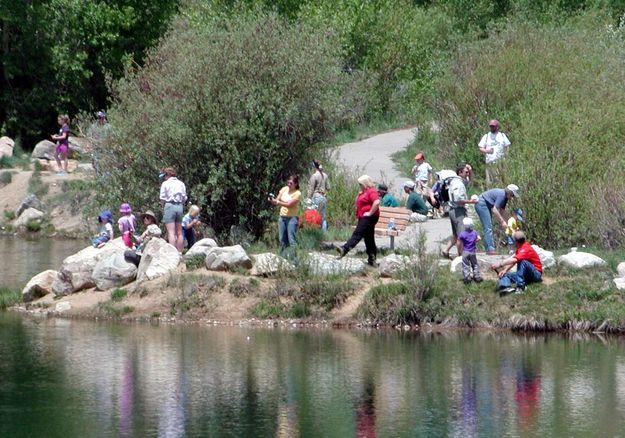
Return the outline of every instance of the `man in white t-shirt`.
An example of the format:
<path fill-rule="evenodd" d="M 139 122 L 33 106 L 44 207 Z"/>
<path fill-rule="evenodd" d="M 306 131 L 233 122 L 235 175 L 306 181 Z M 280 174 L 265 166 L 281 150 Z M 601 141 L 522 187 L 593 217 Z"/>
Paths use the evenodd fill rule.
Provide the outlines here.
<path fill-rule="evenodd" d="M 481 139 L 478 145 L 480 152 L 485 155 L 486 169 L 486 180 L 487 184 L 492 182 L 493 177 L 492 168 L 493 164 L 503 158 L 506 150 L 511 144 L 509 140 L 505 134 L 499 131 L 499 123 L 495 118 L 489 122 L 490 132 L 484 135 Z"/>

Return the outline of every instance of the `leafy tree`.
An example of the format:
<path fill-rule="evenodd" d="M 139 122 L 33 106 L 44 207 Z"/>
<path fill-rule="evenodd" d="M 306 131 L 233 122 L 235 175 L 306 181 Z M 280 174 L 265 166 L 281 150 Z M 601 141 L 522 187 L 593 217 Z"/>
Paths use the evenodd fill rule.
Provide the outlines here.
<path fill-rule="evenodd" d="M 151 54 L 145 67 L 132 70 L 114 88 L 116 102 L 110 113 L 115 128 L 112 142 L 103 150 L 102 167 L 107 175 L 102 183 L 108 188 L 100 199 L 109 205 L 125 200 L 140 208 L 155 208 L 158 201 L 158 182 L 156 176 L 161 167 L 174 166 L 189 189 L 191 200 L 202 207 L 205 219 L 219 232 L 227 231 L 233 225 L 243 225 L 257 235 L 261 234 L 267 221 L 275 217 L 276 211 L 267 201 L 267 194 L 280 188 L 289 174 L 301 172 L 305 164 L 319 152 L 320 142 L 329 136 L 337 125 L 350 122 L 356 116 L 353 109 L 363 106 L 351 98 L 360 94 L 360 76 L 342 71 L 338 41 L 332 33 L 299 23 L 290 23 L 273 13 L 251 12 L 228 17 L 194 17 L 194 21 L 180 18 L 155 51 Z"/>

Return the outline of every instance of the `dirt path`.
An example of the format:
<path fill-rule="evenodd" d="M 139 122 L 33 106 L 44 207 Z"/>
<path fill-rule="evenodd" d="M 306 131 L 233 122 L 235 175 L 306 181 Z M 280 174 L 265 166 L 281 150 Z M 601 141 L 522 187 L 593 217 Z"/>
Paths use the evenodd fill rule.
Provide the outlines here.
<path fill-rule="evenodd" d="M 413 176 L 400 174 L 397 170 L 391 158 L 392 154 L 405 148 L 414 140 L 416 133 L 416 128 L 393 131 L 377 135 L 358 142 L 348 143 L 338 147 L 338 161 L 353 169 L 357 169 L 361 173 L 370 175 L 375 181 L 384 182 L 389 185 L 389 190 L 401 198 L 405 198 L 401 184 L 406 180 L 411 180 Z M 416 225 L 426 232 L 428 251 L 435 253 L 439 251 L 440 242 L 448 238 L 451 234 L 451 227 L 448 219 L 437 219 Z M 390 242 L 388 238 L 376 237 L 376 241 L 379 247 L 390 247 Z M 400 245 L 401 235 L 395 242 Z M 362 241 L 360 245 L 364 247 Z"/>

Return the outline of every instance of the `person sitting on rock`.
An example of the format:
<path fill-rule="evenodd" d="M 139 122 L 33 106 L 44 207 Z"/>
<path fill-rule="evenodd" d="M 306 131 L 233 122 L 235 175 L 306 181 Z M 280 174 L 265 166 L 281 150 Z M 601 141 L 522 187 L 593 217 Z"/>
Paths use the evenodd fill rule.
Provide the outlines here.
<path fill-rule="evenodd" d="M 156 237 L 159 238 L 162 236 L 162 231 L 157 224 L 157 220 L 155 215 L 150 209 L 141 215 L 141 220 L 146 230 L 139 236 L 135 236 L 135 240 L 139 243 L 135 250 L 130 249 L 125 251 L 124 256 L 125 260 L 138 266 L 140 262 L 142 253 L 148 243 L 151 239 Z"/>
<path fill-rule="evenodd" d="M 406 181 L 403 185 L 404 192 L 409 195 L 406 202 L 406 208 L 413 212 L 410 217 L 410 222 L 423 222 L 427 221 L 427 217 L 428 209 L 423 199 L 415 190 L 415 183 L 411 181 Z"/>
<path fill-rule="evenodd" d="M 399 207 L 399 202 L 392 194 L 388 192 L 388 187 L 384 184 L 379 184 L 377 187 L 378 194 L 381 200 L 380 205 L 383 207 Z"/>
<path fill-rule="evenodd" d="M 524 292 L 526 284 L 536 282 L 542 281 L 542 273 L 543 269 L 541 260 L 534 248 L 526 240 L 525 232 L 519 231 L 515 231 L 513 237 L 517 246 L 515 254 L 508 258 L 500 262 L 492 264 L 491 268 L 497 272 L 500 280 L 498 287 L 499 292 L 501 296 L 511 293 L 519 294 Z M 511 268 L 516 265 L 517 269 L 516 272 L 509 272 Z M 513 282 L 516 287 L 511 286 Z"/>
<path fill-rule="evenodd" d="M 100 248 L 106 244 L 106 243 L 114 238 L 114 234 L 112 225 L 113 221 L 113 216 L 110 210 L 105 210 L 98 215 L 98 221 L 100 224 L 100 229 L 98 235 L 92 238 L 92 245 L 96 248 Z"/>
<path fill-rule="evenodd" d="M 135 231 L 136 227 L 136 219 L 132 212 L 131 206 L 127 203 L 122 203 L 119 211 L 122 216 L 118 221 L 118 225 L 123 241 L 126 246 L 130 248 L 134 248 L 133 235 Z"/>

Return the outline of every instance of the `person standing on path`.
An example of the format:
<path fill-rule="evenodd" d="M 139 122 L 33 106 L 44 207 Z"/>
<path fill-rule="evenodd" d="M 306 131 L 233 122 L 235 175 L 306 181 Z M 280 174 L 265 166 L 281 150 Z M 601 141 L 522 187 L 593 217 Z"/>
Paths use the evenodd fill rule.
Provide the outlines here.
<path fill-rule="evenodd" d="M 178 252 L 182 253 L 184 240 L 182 235 L 183 203 L 187 200 L 186 187 L 184 183 L 177 179 L 175 170 L 172 168 L 164 168 L 159 176 L 164 180 L 161 186 L 159 196 L 161 207 L 163 207 L 163 222 L 166 228 L 168 236 L 168 242 L 172 245 L 177 248 Z"/>
<path fill-rule="evenodd" d="M 429 198 L 430 192 L 432 185 L 432 166 L 425 161 L 425 157 L 423 152 L 418 152 L 415 157 L 415 164 L 412 169 L 412 172 L 415 177 L 416 191 L 425 199 Z"/>
<path fill-rule="evenodd" d="M 505 189 L 497 188 L 491 189 L 480 194 L 475 209 L 483 228 L 484 238 L 487 254 L 492 255 L 496 255 L 493 233 L 492 214 L 494 214 L 498 222 L 504 230 L 507 228 L 507 222 L 504 218 L 503 214 L 509 200 L 515 197 L 519 197 L 520 191 L 519 187 L 514 184 L 509 184 Z"/>
<path fill-rule="evenodd" d="M 513 237 L 517 246 L 516 251 L 514 255 L 498 263 L 493 264 L 491 268 L 497 272 L 499 277 L 499 291 L 501 296 L 510 293 L 523 293 L 527 283 L 538 282 L 542 281 L 542 264 L 537 253 L 530 244 L 526 240 L 525 234 L 521 231 L 515 231 Z M 516 272 L 508 272 L 514 265 L 518 266 Z M 514 282 L 516 287 L 511 287 Z"/>
<path fill-rule="evenodd" d="M 378 222 L 380 213 L 379 208 L 380 201 L 372 179 L 367 175 L 362 175 L 358 180 L 360 190 L 356 198 L 355 204 L 358 221 L 355 229 L 350 239 L 342 246 L 336 248 L 339 253 L 339 258 L 342 258 L 364 238 L 369 265 L 374 266 L 376 261 L 377 253 L 377 249 L 375 241 L 375 226 Z"/>
<path fill-rule="evenodd" d="M 321 227 L 323 231 L 327 231 L 327 194 L 330 188 L 328 176 L 323 170 L 321 163 L 317 160 L 313 160 L 312 163 L 315 170 L 310 178 L 309 183 L 308 196 L 317 207 L 317 210 L 322 218 Z"/>
<path fill-rule="evenodd" d="M 452 237 L 446 248 L 441 252 L 445 258 L 449 258 L 449 252 L 454 245 L 457 245 L 458 255 L 462 255 L 461 246 L 458 237 L 464 230 L 463 220 L 467 215 L 466 204 L 474 204 L 479 201 L 469 199 L 466 189 L 465 183 L 470 172 L 470 166 L 465 163 L 459 163 L 456 169 L 456 173 L 457 177 L 453 177 L 449 178 L 448 186 L 449 202 L 449 215 L 452 231 Z"/>
<path fill-rule="evenodd" d="M 56 141 L 55 158 L 58 166 L 57 175 L 62 176 L 67 175 L 68 171 L 69 140 L 70 129 L 69 124 L 70 119 L 68 115 L 58 115 L 57 122 L 60 127 L 58 134 L 51 135 L 51 138 Z M 63 160 L 63 166 L 61 161 L 61 160 Z"/>
<path fill-rule="evenodd" d="M 280 256 L 285 257 L 291 255 L 287 253 L 287 248 L 297 246 L 297 233 L 299 221 L 298 214 L 298 208 L 301 196 L 298 176 L 292 175 L 287 180 L 286 186 L 282 187 L 277 196 L 278 197 L 270 197 L 269 200 L 272 204 L 280 207 L 278 225 L 280 248 Z"/>
<path fill-rule="evenodd" d="M 487 185 L 490 184 L 495 176 L 494 167 L 495 163 L 503 158 L 506 150 L 511 144 L 505 133 L 499 131 L 500 125 L 498 120 L 494 119 L 489 122 L 490 132 L 484 135 L 481 139 L 478 145 L 480 152 L 485 155 L 485 161 L 486 165 L 485 169 Z"/>

